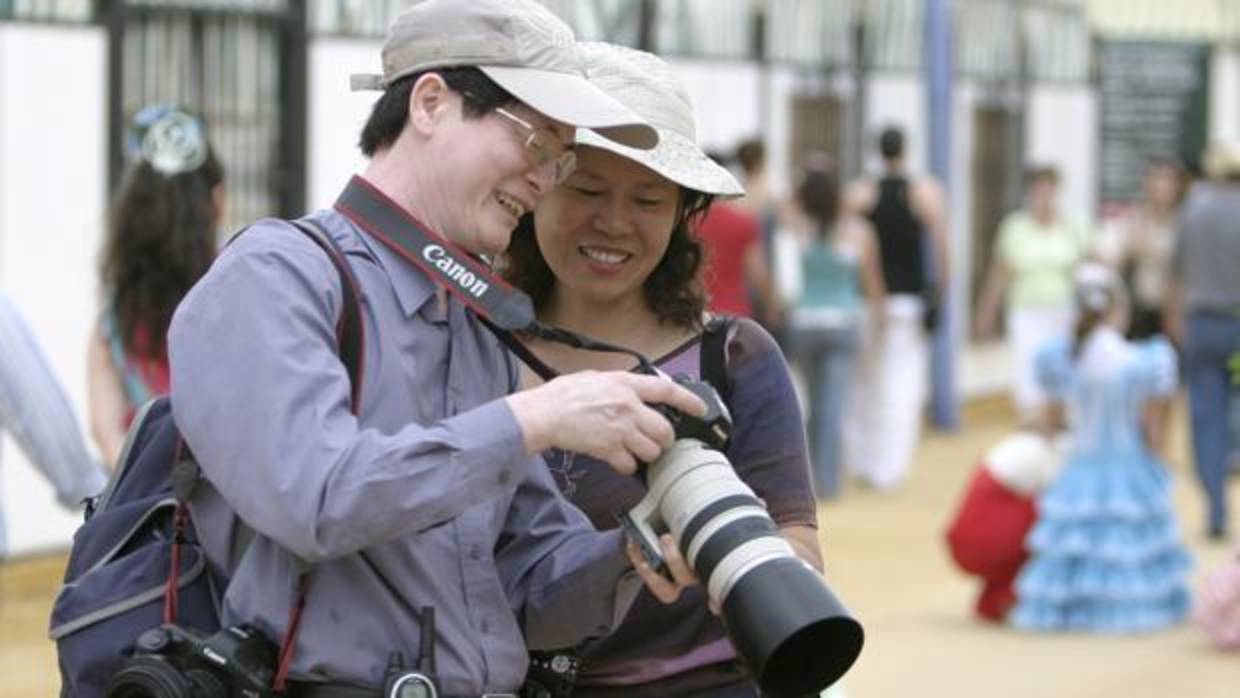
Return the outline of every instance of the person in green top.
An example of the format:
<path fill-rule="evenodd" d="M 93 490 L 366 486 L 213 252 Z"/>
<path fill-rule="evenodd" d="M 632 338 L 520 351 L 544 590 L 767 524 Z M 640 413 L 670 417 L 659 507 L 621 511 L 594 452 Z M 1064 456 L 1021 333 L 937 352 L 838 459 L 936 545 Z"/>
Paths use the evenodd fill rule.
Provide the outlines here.
<path fill-rule="evenodd" d="M 1026 207 L 1008 215 L 1000 225 L 995 248 L 977 307 L 975 334 L 982 338 L 994 335 L 1001 301 L 1005 303 L 1005 324 L 1014 362 L 1012 396 L 1017 409 L 1026 421 L 1037 420 L 1047 396 L 1034 377 L 1033 356 L 1046 341 L 1069 330 L 1072 314 L 1073 270 L 1089 253 L 1090 237 L 1088 226 L 1067 220 L 1058 209 L 1059 173 L 1053 166 L 1035 167 L 1027 174 Z"/>

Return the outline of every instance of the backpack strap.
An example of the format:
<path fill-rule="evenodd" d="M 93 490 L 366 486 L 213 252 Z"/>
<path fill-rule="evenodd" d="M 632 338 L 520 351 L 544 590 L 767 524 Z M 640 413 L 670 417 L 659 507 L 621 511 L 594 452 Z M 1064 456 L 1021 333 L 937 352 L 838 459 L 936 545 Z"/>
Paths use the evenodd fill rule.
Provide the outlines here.
<path fill-rule="evenodd" d="M 342 295 L 342 309 L 336 324 L 337 350 L 350 380 L 350 408 L 355 416 L 359 413 L 364 370 L 365 342 L 360 286 L 343 250 L 322 225 L 311 217 L 289 222 L 323 250 L 339 275 Z M 175 518 L 175 532 L 172 554 L 172 569 L 165 587 L 164 622 L 174 622 L 176 615 L 180 550 L 188 517 L 187 502 L 201 471 L 191 458 L 182 460 L 183 442 L 178 444 L 175 465 L 174 479 L 178 502 Z M 287 631 L 280 647 L 277 672 L 273 682 L 273 690 L 283 692 L 292 661 L 309 583 L 310 565 L 292 555 L 292 562 L 297 575 Z M 247 548 L 254 534 L 242 521 L 244 544 Z"/>
<path fill-rule="evenodd" d="M 364 375 L 365 340 L 360 286 L 342 249 L 322 224 L 311 217 L 290 221 L 294 226 L 313 241 L 325 252 L 335 268 L 340 278 L 342 293 L 342 309 L 336 325 L 338 352 L 349 376 L 351 389 L 351 409 L 356 416 L 360 408 L 361 391 Z"/>
<path fill-rule="evenodd" d="M 707 322 L 703 330 L 700 351 L 700 375 L 702 380 L 712 385 L 719 394 L 725 404 L 731 404 L 731 385 L 727 372 L 727 343 L 729 332 L 735 321 L 734 317 L 726 315 L 713 315 Z"/>

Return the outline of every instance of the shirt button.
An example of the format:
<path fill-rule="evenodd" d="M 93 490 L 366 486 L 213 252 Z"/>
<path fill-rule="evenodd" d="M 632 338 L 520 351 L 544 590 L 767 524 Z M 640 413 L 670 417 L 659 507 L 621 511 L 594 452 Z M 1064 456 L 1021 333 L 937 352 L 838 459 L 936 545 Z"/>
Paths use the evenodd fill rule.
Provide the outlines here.
<path fill-rule="evenodd" d="M 469 557 L 474 560 L 479 560 L 482 556 L 482 551 L 480 545 L 472 545 L 469 550 Z"/>
<path fill-rule="evenodd" d="M 480 626 L 481 632 L 485 633 L 489 633 L 489 622 L 485 619 L 480 622 Z"/>
<path fill-rule="evenodd" d="M 507 469 L 505 469 L 500 471 L 497 477 L 498 483 L 502 485 L 507 485 L 511 478 L 511 472 Z"/>

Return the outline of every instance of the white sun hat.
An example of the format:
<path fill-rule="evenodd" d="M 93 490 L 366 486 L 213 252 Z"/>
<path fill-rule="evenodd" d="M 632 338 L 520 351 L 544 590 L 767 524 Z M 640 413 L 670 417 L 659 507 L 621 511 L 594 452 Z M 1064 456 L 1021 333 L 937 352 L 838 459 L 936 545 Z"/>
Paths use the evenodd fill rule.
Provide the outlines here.
<path fill-rule="evenodd" d="M 599 42 L 580 42 L 579 46 L 590 82 L 644 119 L 658 133 L 659 139 L 655 147 L 648 150 L 633 149 L 604 138 L 591 130 L 577 130 L 577 143 L 607 150 L 634 161 L 680 185 L 701 192 L 729 198 L 744 195 L 744 189 L 731 173 L 708 157 L 697 144 L 693 106 L 683 83 L 674 75 L 666 62 L 653 54 L 625 47 Z"/>

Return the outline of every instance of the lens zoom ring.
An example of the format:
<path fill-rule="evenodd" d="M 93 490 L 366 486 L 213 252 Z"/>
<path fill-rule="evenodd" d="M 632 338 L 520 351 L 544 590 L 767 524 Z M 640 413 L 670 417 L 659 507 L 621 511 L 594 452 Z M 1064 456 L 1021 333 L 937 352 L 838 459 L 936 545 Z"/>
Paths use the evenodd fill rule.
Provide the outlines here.
<path fill-rule="evenodd" d="M 730 509 L 748 506 L 762 507 L 761 501 L 754 496 L 743 494 L 728 495 L 711 503 L 693 516 L 680 535 L 681 553 L 687 556 L 692 541 L 705 525 L 718 514 Z"/>
<path fill-rule="evenodd" d="M 766 536 L 778 535 L 778 530 L 773 520 L 768 515 L 741 518 L 722 527 L 703 545 L 692 564 L 700 582 L 707 585 L 716 567 L 725 556 L 739 546 L 749 541 Z"/>

